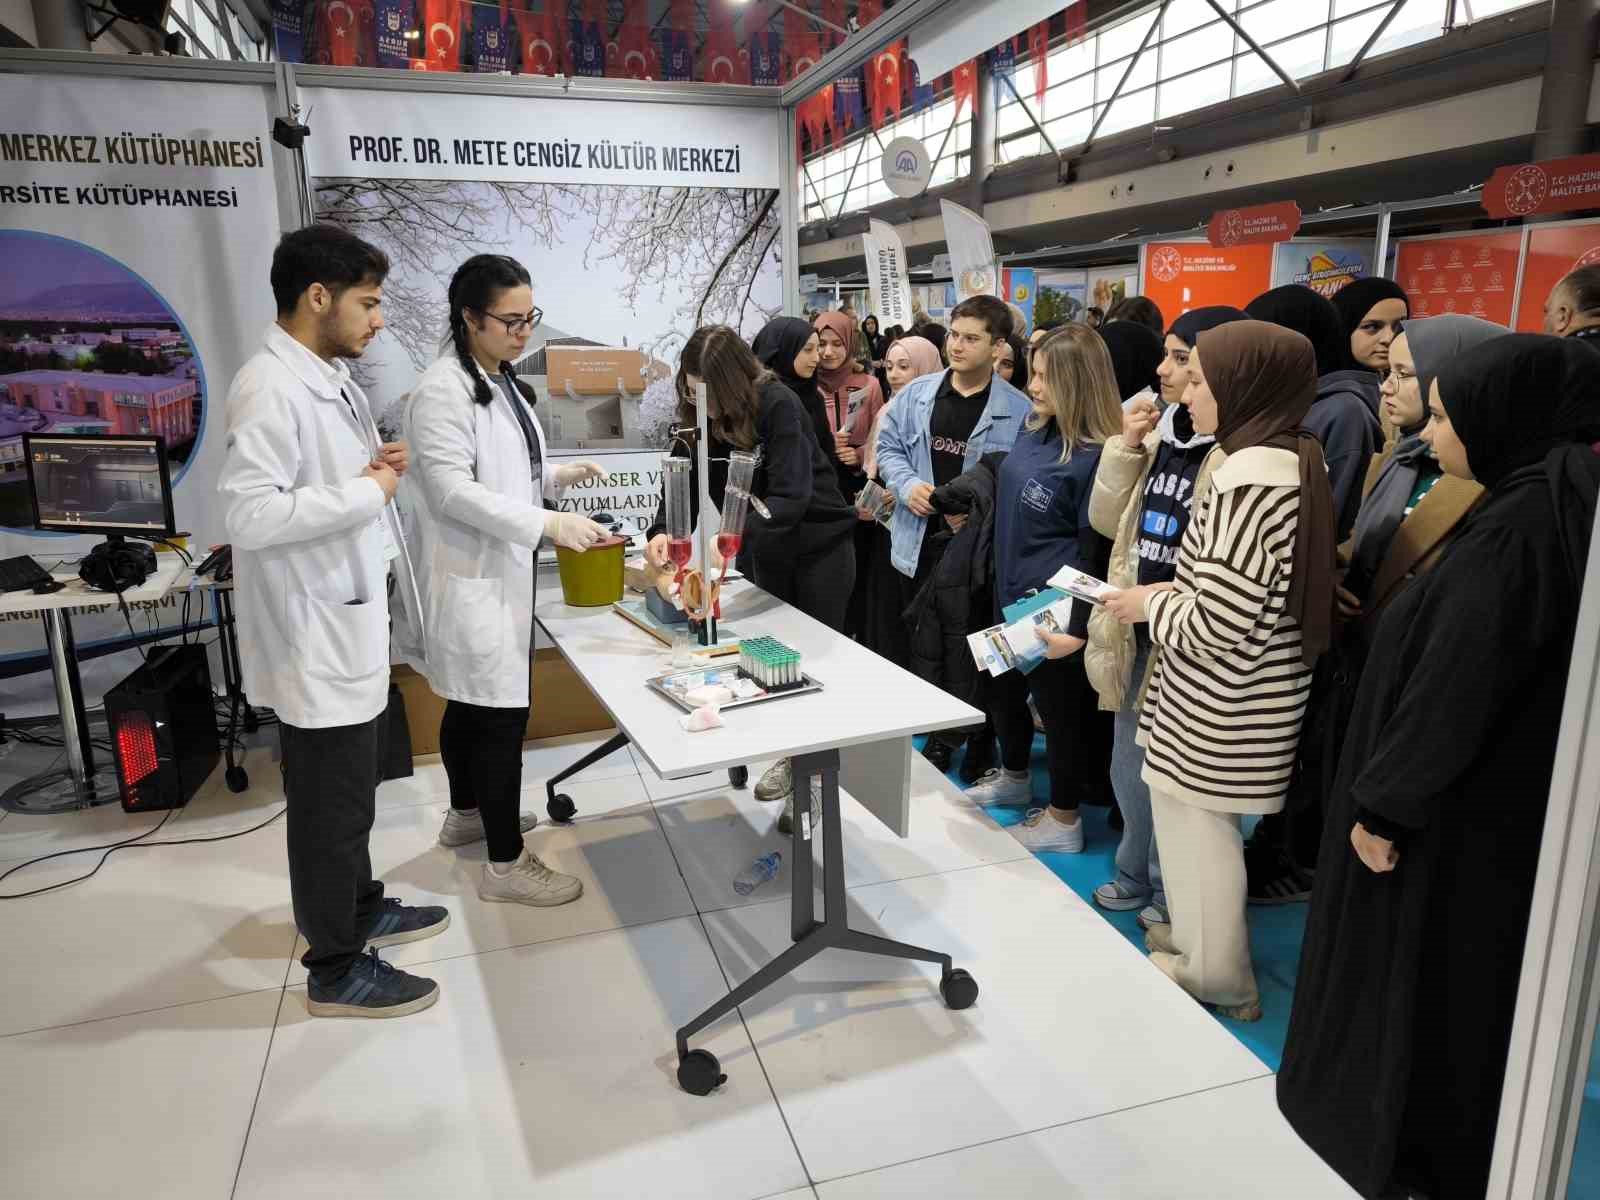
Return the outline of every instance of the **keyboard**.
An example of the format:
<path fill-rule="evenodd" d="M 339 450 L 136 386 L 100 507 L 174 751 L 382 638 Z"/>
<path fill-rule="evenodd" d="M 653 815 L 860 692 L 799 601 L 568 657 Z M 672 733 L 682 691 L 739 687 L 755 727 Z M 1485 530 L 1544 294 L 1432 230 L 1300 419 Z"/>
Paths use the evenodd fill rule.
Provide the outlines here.
<path fill-rule="evenodd" d="M 0 593 L 30 590 L 39 583 L 51 581 L 51 575 L 30 556 L 24 555 L 0 560 Z"/>

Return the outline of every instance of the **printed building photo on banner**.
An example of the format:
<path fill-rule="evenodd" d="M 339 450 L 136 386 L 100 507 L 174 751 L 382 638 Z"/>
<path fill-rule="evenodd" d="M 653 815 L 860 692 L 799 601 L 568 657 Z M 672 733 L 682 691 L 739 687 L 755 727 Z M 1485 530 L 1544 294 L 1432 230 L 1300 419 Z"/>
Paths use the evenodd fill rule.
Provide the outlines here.
<path fill-rule="evenodd" d="M 204 420 L 204 375 L 193 344 L 178 314 L 147 284 L 123 264 L 76 241 L 44 234 L 0 229 L 0 260 L 7 268 L 0 276 L 0 526 L 29 527 L 32 521 L 22 443 L 24 433 L 66 433 L 159 436 L 165 441 L 175 483 L 195 444 Z"/>
<path fill-rule="evenodd" d="M 383 292 L 386 328 L 354 368 L 387 429 L 394 429 L 413 383 L 448 343 L 446 293 L 455 267 L 476 253 L 506 253 L 530 271 L 535 302 L 545 314 L 517 371 L 539 394 L 535 410 L 552 450 L 663 448 L 676 405 L 673 381 L 678 351 L 699 324 L 728 323 L 750 338 L 783 307 L 777 194 L 766 190 L 399 179 L 323 179 L 313 182 L 319 219 L 339 224 L 384 249 L 393 264 Z"/>

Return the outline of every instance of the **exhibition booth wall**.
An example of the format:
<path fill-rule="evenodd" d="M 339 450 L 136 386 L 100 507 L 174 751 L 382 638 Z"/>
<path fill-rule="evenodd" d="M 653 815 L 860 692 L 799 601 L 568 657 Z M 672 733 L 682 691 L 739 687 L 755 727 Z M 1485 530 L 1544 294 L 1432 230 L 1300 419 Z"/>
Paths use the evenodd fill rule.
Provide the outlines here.
<path fill-rule="evenodd" d="M 565 504 L 584 512 L 609 511 L 632 530 L 646 528 L 659 497 L 659 447 L 675 406 L 671 378 L 679 347 L 698 324 L 725 321 L 751 336 L 795 294 L 789 124 L 775 89 L 398 73 L 378 70 L 108 59 L 103 56 L 0 51 L 0 251 L 8 267 L 0 287 L 0 557 L 27 553 L 47 567 L 87 551 L 91 539 L 33 531 L 20 436 L 31 431 L 163 433 L 172 452 L 176 523 L 201 547 L 224 539 L 215 491 L 224 453 L 223 404 L 229 384 L 274 316 L 267 272 L 278 233 L 316 219 L 344 225 L 383 248 L 394 264 L 384 295 L 387 330 L 354 368 L 384 426 L 392 428 L 414 381 L 447 344 L 445 290 L 456 265 L 476 252 L 508 253 L 528 265 L 545 319 L 520 370 L 540 394 L 539 415 L 556 455 L 604 456 L 613 482 L 577 488 Z M 91 694 L 129 670 L 133 651 L 95 657 L 129 637 L 177 633 L 183 605 L 172 595 L 126 617 L 115 610 L 82 617 L 77 637 Z M 39 622 L 23 612 L 0 623 L 0 667 L 14 711 L 51 704 Z M 274 144 L 271 124 L 282 115 L 311 126 L 302 152 Z"/>

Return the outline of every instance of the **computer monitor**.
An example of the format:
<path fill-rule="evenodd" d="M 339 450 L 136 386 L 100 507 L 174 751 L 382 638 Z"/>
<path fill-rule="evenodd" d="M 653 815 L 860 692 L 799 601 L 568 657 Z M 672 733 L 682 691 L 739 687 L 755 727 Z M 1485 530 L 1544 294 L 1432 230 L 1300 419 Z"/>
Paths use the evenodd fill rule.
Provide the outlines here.
<path fill-rule="evenodd" d="M 168 462 L 164 442 L 160 437 L 81 434 L 24 434 L 22 445 L 36 530 L 118 536 L 174 537 L 176 529 Z"/>

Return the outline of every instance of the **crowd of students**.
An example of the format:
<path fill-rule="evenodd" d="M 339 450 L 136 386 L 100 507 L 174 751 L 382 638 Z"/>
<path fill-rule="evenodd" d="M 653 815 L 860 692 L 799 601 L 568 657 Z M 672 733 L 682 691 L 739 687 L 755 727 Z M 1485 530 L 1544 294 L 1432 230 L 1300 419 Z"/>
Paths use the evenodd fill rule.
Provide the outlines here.
<path fill-rule="evenodd" d="M 1167 323 L 1148 299 L 1125 300 L 1104 322 L 1037 331 L 1024 343 L 1014 309 L 992 296 L 964 300 L 943 326 L 877 332 L 841 312 L 772 321 L 750 344 L 726 326 L 696 330 L 678 363 L 679 426 L 694 426 L 699 383 L 708 385 L 709 495 L 720 503 L 731 452 L 757 452 L 762 517 L 748 526 L 738 564 L 760 587 L 970 702 L 986 719 L 958 737 L 930 736 L 924 753 L 944 770 L 959 763 L 973 802 L 1023 807 L 1014 835 L 1034 851 L 1082 852 L 1084 804 L 1113 804 L 1122 824 L 1114 876 L 1093 893 L 1103 908 L 1138 911 L 1153 964 L 1198 1000 L 1242 1021 L 1262 1015 L 1246 926 L 1246 901 L 1311 901 L 1278 1093 L 1291 1125 L 1362 1194 L 1481 1195 L 1489 1162 L 1571 650 L 1600 479 L 1600 266 L 1565 278 L 1546 302 L 1546 335 L 1522 335 L 1463 315 L 1411 320 L 1403 292 L 1383 279 L 1353 284 L 1330 301 L 1305 288 L 1276 288 L 1240 309 L 1200 307 Z M 313 1016 L 399 1017 L 434 1003 L 438 985 L 380 961 L 375 948 L 437 935 L 450 923 L 446 907 L 403 905 L 372 874 L 369 852 L 393 602 L 396 643 L 447 704 L 440 741 L 452 799 L 439 842 L 488 845 L 475 889 L 484 900 L 550 907 L 579 900 L 581 881 L 550 869 L 526 842 L 535 819 L 519 811 L 538 545 L 549 540 L 581 553 L 606 531 L 550 502 L 603 470 L 593 462 L 550 464 L 530 392 L 511 369 L 541 319 L 526 268 L 504 256 L 473 256 L 450 281 L 449 342 L 408 398 L 404 441 L 383 442 L 348 367 L 381 328 L 385 256 L 345 231 L 318 225 L 284 237 L 271 268 L 278 318 L 228 394 L 228 455 L 218 491 L 233 544 L 244 684 L 282 720 L 290 882 Z M 1043 662 L 1030 672 L 980 672 L 965 641 L 1068 566 L 1108 581 L 1111 592 L 1038 637 Z M 781 762 L 756 787 L 793 822 L 795 779 Z M 1037 727 L 1046 739 L 1047 795 L 1037 793 L 1029 767 Z M 653 529 L 648 554 L 664 568 L 667 540 Z"/>
<path fill-rule="evenodd" d="M 1117 874 L 1093 893 L 1101 907 L 1138 912 L 1153 963 L 1198 1000 L 1237 1020 L 1262 1016 L 1246 925 L 1247 903 L 1312 902 L 1279 1092 L 1292 1125 L 1364 1195 L 1401 1185 L 1432 1195 L 1476 1194 L 1486 1175 L 1573 631 L 1600 479 L 1600 356 L 1583 342 L 1600 338 L 1600 268 L 1583 268 L 1551 293 L 1545 335 L 1523 335 L 1466 315 L 1411 319 L 1404 291 L 1387 279 L 1358 280 L 1330 299 L 1304 286 L 1276 287 L 1245 306 L 1191 309 L 1169 323 L 1146 297 L 1126 300 L 1104 320 L 1038 330 L 1025 342 L 1010 305 L 980 296 L 953 309 L 950 326 L 866 334 L 851 365 L 834 350 L 822 388 L 798 386 L 848 502 L 873 482 L 887 494 L 879 511 L 858 511 L 856 593 L 845 632 L 981 709 L 984 725 L 929 737 L 924 753 L 944 771 L 957 763 L 972 801 L 1025 809 L 1012 834 L 1033 851 L 1083 850 L 1083 805 L 1113 804 Z M 978 671 L 965 642 L 1069 565 L 1115 588 L 1100 606 L 1078 603 L 1064 632 L 1039 632 L 1045 661 L 1029 673 Z M 855 337 L 853 318 L 832 312 L 814 321 L 815 336 L 845 348 Z M 1037 727 L 1044 735 L 1048 790 L 1036 791 L 1029 765 Z M 841 426 L 840 389 L 861 389 L 870 401 Z M 780 336 L 779 377 L 810 326 Z M 788 797 L 790 778 L 769 773 L 761 798 Z"/>

